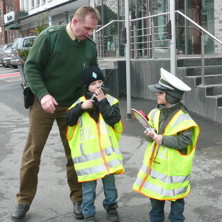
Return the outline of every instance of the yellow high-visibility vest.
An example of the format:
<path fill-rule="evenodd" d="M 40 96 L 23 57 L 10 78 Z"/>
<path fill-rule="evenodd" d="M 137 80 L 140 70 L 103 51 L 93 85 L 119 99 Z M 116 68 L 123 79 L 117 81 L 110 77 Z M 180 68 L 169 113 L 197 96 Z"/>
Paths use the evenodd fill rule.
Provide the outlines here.
<path fill-rule="evenodd" d="M 185 155 L 182 154 L 177 150 L 162 146 L 163 145 L 156 145 L 154 141 L 148 144 L 144 157 L 143 164 L 137 176 L 137 178 L 133 186 L 133 190 L 151 198 L 161 200 L 174 200 L 186 197 L 190 192 L 190 180 L 192 169 L 192 164 L 194 156 L 196 145 L 198 139 L 199 133 L 199 128 L 195 122 L 192 119 L 189 114 L 185 113 L 180 109 L 173 117 L 168 124 L 165 129 L 163 135 L 176 135 L 180 132 L 188 129 L 193 128 L 192 144 L 187 147 L 188 153 Z M 158 109 L 154 109 L 149 115 L 149 122 L 151 126 L 158 130 L 159 122 L 159 118 L 160 112 Z"/>
<path fill-rule="evenodd" d="M 99 116 L 98 123 L 92 118 L 90 116 L 88 112 L 84 112 L 80 118 L 75 126 L 68 127 L 67 132 L 67 137 L 71 151 L 72 158 L 74 163 L 74 167 L 78 177 L 78 181 L 81 182 L 96 180 L 110 174 L 119 174 L 125 172 L 122 161 L 122 155 L 120 151 L 118 142 L 120 138 L 121 134 L 123 130 L 123 126 L 122 121 L 120 121 L 112 127 L 106 124 L 101 114 Z M 119 101 L 117 99 L 107 94 L 107 99 L 111 105 L 115 104 Z M 81 97 L 75 104 L 70 107 L 70 108 L 74 106 L 81 101 L 85 101 L 85 97 Z"/>

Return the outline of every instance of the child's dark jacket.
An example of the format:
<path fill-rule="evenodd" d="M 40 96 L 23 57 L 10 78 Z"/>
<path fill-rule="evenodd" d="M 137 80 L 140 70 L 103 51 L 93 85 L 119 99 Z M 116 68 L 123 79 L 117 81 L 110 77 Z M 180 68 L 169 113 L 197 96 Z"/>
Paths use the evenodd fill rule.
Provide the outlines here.
<path fill-rule="evenodd" d="M 120 121 L 121 117 L 120 111 L 119 108 L 119 104 L 117 103 L 111 106 L 106 98 L 104 98 L 104 99 L 98 102 L 95 98 L 95 100 L 93 108 L 94 109 L 84 110 L 81 108 L 81 103 L 78 104 L 74 107 L 69 110 L 66 115 L 65 119 L 66 123 L 70 126 L 74 126 L 77 122 L 79 117 L 81 116 L 84 111 L 88 112 L 93 119 L 97 122 L 98 122 L 98 117 L 100 112 L 101 113 L 105 121 L 108 125 L 113 126 Z M 92 95 L 89 93 L 88 93 L 85 95 L 86 99 L 90 99 Z"/>

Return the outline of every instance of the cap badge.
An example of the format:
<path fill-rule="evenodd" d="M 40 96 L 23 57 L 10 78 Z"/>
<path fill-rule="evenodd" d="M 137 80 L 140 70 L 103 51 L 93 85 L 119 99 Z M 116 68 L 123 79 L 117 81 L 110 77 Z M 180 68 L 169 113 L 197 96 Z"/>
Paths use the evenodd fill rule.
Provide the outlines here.
<path fill-rule="evenodd" d="M 97 79 L 97 75 L 94 71 L 92 74 L 93 79 L 94 78 Z"/>

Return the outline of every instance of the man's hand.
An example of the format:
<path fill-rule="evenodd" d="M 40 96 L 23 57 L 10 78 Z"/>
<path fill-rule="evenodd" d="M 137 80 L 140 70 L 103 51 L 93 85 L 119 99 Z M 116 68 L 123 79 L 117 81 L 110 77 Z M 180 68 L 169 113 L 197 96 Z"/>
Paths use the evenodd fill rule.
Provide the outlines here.
<path fill-rule="evenodd" d="M 43 97 L 42 98 L 40 102 L 41 102 L 41 105 L 43 109 L 47 112 L 52 113 L 54 113 L 55 109 L 56 111 L 56 106 L 58 105 L 57 101 L 50 95 L 48 94 Z"/>

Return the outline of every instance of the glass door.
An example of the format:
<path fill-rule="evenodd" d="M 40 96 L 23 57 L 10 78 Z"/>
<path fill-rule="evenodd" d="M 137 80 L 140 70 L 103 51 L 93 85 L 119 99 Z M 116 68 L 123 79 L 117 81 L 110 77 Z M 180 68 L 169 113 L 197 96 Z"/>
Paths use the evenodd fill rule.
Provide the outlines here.
<path fill-rule="evenodd" d="M 201 26 L 209 32 L 214 35 L 214 0 L 178 0 L 174 3 L 176 3 L 175 8 L 180 11 L 186 15 L 199 25 Z M 193 55 L 201 53 L 201 34 L 200 30 L 185 19 L 181 16 L 177 14 L 176 17 L 176 28 L 177 44 L 177 48 L 178 54 L 188 54 Z M 209 39 L 207 35 L 204 35 L 205 47 L 205 53 L 209 54 L 210 53 L 214 53 L 214 42 L 210 39 Z"/>
<path fill-rule="evenodd" d="M 201 33 L 199 29 L 195 26 L 189 23 L 188 36 L 188 54 L 200 54 L 201 52 Z M 201 12 L 202 10 L 202 0 L 189 0 L 188 3 L 188 5 L 187 16 L 193 20 L 195 22 L 201 26 L 202 26 Z"/>
<path fill-rule="evenodd" d="M 214 0 L 202 0 L 202 15 L 201 17 L 202 27 L 212 34 L 213 35 L 215 35 L 215 31 L 214 16 Z M 205 53 L 208 54 L 212 54 L 216 51 L 213 49 L 215 49 L 214 45 L 216 43 L 207 35 L 204 36 L 205 46 Z"/>
<path fill-rule="evenodd" d="M 187 54 L 187 40 L 186 35 L 187 37 L 187 24 L 186 20 L 181 16 L 182 15 L 176 14 L 176 20 L 175 18 L 176 24 L 176 44 L 177 54 Z M 180 11 L 184 14 L 186 14 L 187 8 L 187 0 L 179 0 L 175 1 L 175 9 Z"/>

